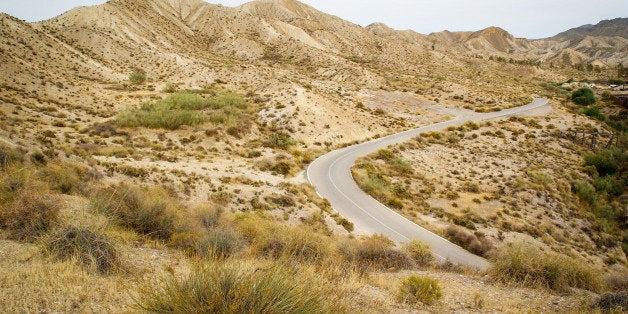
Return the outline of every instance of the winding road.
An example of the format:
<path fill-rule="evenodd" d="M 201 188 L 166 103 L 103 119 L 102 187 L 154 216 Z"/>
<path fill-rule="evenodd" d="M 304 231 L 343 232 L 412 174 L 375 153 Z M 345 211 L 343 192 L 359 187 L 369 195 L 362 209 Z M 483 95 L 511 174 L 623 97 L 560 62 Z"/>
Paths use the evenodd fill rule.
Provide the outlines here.
<path fill-rule="evenodd" d="M 544 98 L 536 98 L 529 104 L 496 112 L 486 113 L 474 113 L 446 121 L 406 131 L 330 152 L 318 158 L 312 162 L 306 171 L 307 179 L 316 189 L 319 194 L 329 200 L 334 210 L 353 223 L 356 229 L 367 234 L 383 234 L 397 243 L 404 243 L 416 238 L 430 245 L 435 256 L 441 261 L 448 260 L 453 263 L 471 266 L 480 270 L 486 270 L 490 264 L 483 258 L 475 255 L 418 225 L 382 204 L 372 197 L 361 190 L 352 177 L 351 169 L 357 158 L 388 146 L 404 142 L 416 137 L 422 133 L 440 130 L 448 127 L 461 125 L 469 121 L 478 121 L 516 115 L 549 105 L 548 100 Z"/>

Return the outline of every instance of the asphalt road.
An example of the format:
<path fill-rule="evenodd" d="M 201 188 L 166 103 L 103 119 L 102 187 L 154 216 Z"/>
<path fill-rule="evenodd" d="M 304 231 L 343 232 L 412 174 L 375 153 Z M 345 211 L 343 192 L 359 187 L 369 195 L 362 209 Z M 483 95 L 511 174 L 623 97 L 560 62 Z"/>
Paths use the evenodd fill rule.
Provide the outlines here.
<path fill-rule="evenodd" d="M 357 158 L 388 146 L 404 142 L 416 137 L 422 133 L 444 129 L 450 126 L 457 126 L 470 121 L 478 121 L 516 115 L 548 105 L 548 100 L 544 98 L 536 98 L 532 103 L 522 106 L 496 112 L 486 113 L 475 113 L 444 122 L 434 124 L 410 130 L 330 152 L 312 162 L 306 172 L 307 179 L 316 189 L 319 194 L 329 200 L 334 210 L 353 223 L 356 229 L 367 234 L 383 234 L 397 243 L 403 243 L 414 239 L 418 239 L 430 245 L 435 256 L 441 261 L 448 260 L 452 263 L 466 265 L 485 271 L 489 266 L 488 261 L 467 251 L 443 238 L 412 222 L 396 212 L 382 204 L 361 190 L 353 179 L 351 169 Z"/>

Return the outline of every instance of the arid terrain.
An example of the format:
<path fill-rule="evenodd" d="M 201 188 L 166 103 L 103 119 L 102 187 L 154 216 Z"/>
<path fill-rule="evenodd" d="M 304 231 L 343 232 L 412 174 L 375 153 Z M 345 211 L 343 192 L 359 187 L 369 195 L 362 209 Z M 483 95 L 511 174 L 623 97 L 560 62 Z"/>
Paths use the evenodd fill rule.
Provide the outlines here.
<path fill-rule="evenodd" d="M 380 23 L 362 27 L 293 0 L 260 0 L 232 8 L 196 0 L 112 0 L 102 5 L 77 8 L 49 20 L 30 24 L 0 12 L 0 308 L 5 312 L 104 312 L 157 311 L 196 312 L 201 306 L 209 312 L 248 312 L 265 308 L 270 312 L 573 312 L 628 310 L 626 154 L 626 105 L 620 89 L 628 79 L 628 21 L 624 18 L 566 31 L 546 40 L 517 39 L 497 26 L 474 32 L 419 33 L 394 30 Z M 353 176 L 365 192 L 420 225 L 489 260 L 494 266 L 485 273 L 436 260 L 420 241 L 400 246 L 379 235 L 366 235 L 332 209 L 305 178 L 304 171 L 314 159 L 335 149 L 476 112 L 494 112 L 529 103 L 535 97 L 549 97 L 551 107 L 520 117 L 501 118 L 433 132 L 360 158 L 353 167 Z M 426 296 L 402 289 L 409 277 L 439 291 Z M 597 102 L 580 106 L 571 94 L 584 87 L 592 89 Z M 233 288 L 226 295 L 211 287 Z"/>

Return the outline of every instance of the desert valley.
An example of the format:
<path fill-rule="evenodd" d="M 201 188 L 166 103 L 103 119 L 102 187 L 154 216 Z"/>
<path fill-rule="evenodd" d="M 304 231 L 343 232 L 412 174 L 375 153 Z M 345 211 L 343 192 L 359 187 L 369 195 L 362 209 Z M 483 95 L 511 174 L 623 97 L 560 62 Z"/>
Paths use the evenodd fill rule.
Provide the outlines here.
<path fill-rule="evenodd" d="M 628 172 L 627 136 L 628 18 L 619 18 L 568 30 L 549 38 L 531 40 L 515 37 L 497 26 L 477 31 L 422 34 L 377 23 L 362 27 L 294 0 L 258 0 L 233 8 L 198 0 L 112 0 L 102 5 L 77 8 L 51 19 L 32 24 L 0 12 L 0 311 L 5 312 L 205 312 L 209 313 L 466 312 L 628 312 Z M 373 231 L 315 183 L 314 169 L 332 178 L 348 177 L 358 196 L 348 195 L 349 183 L 332 189 L 359 208 L 367 200 L 412 223 L 445 244 L 442 255 L 430 240 L 408 237 L 383 217 L 384 231 Z M 342 171 L 314 168 L 314 163 L 362 143 L 384 141 L 392 135 L 438 123 L 444 125 L 361 154 Z M 450 248 L 466 252 L 481 264 L 444 256 Z M 530 103 L 539 105 L 529 110 L 517 110 Z"/>

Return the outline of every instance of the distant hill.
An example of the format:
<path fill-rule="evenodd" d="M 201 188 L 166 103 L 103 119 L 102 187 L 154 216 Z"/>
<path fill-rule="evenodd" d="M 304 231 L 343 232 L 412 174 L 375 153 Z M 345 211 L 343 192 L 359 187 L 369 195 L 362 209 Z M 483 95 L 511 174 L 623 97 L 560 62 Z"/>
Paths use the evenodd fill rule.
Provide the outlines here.
<path fill-rule="evenodd" d="M 620 37 L 628 39 L 628 18 L 618 18 L 610 20 L 604 20 L 595 25 L 589 24 L 567 30 L 558 34 L 551 38 L 555 40 L 578 40 L 586 36 L 603 37 Z"/>

